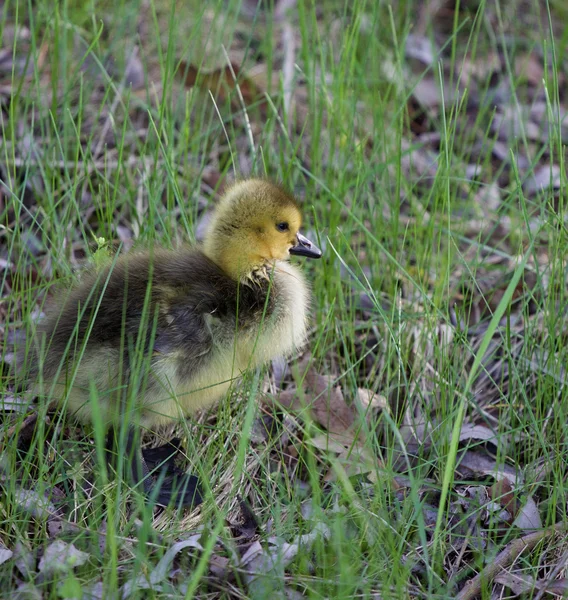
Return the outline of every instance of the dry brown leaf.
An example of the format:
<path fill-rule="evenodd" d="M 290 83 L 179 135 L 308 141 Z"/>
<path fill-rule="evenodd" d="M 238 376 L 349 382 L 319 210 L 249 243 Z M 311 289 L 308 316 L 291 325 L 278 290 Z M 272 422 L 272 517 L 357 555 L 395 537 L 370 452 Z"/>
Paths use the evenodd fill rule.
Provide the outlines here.
<path fill-rule="evenodd" d="M 279 403 L 292 411 L 308 409 L 313 420 L 328 431 L 305 441 L 325 452 L 331 452 L 337 455 L 335 464 L 343 468 L 348 477 L 363 473 L 374 473 L 379 462 L 373 452 L 366 447 L 356 425 L 356 418 L 360 409 L 370 419 L 374 418 L 374 410 L 388 408 L 387 399 L 369 389 L 359 388 L 352 405 L 347 405 L 340 385 L 334 385 L 334 377 L 319 374 L 314 367 L 308 366 L 311 358 L 307 356 L 300 364 L 298 382 L 303 389 L 282 391 L 278 398 Z M 326 481 L 335 480 L 337 471 L 332 468 L 325 476 Z"/>
<path fill-rule="evenodd" d="M 496 444 L 497 436 L 493 431 L 487 427 L 482 425 L 477 425 L 465 422 L 462 426 L 459 437 L 459 441 L 471 440 L 488 441 L 492 441 Z"/>
<path fill-rule="evenodd" d="M 490 584 L 495 578 L 499 574 L 516 560 L 520 554 L 529 552 L 539 543 L 543 540 L 550 539 L 559 532 L 565 535 L 566 529 L 566 523 L 561 521 L 557 523 L 552 527 L 527 534 L 511 542 L 493 558 L 493 560 L 486 565 L 483 570 L 472 578 L 466 581 L 461 590 L 455 597 L 459 600 L 472 600 L 480 595 L 482 587 Z"/>
<path fill-rule="evenodd" d="M 11 559 L 13 555 L 13 551 L 10 550 L 2 545 L 0 545 L 0 565 L 7 561 Z"/>
<path fill-rule="evenodd" d="M 477 474 L 493 476 L 497 481 L 488 491 L 493 501 L 498 503 L 514 517 L 513 525 L 525 531 L 530 531 L 542 528 L 542 523 L 538 507 L 532 496 L 528 497 L 520 508 L 518 499 L 514 493 L 515 485 L 522 483 L 522 475 L 507 465 L 498 466 L 494 460 L 480 453 L 474 452 L 466 452 L 460 463 L 459 468 L 465 467 Z"/>
<path fill-rule="evenodd" d="M 25 414 L 29 410 L 31 402 L 29 398 L 22 395 L 18 395 L 9 393 L 6 393 L 0 401 L 0 409 L 4 412 L 16 412 L 21 414 Z"/>
<path fill-rule="evenodd" d="M 524 191 L 527 195 L 532 196 L 536 195 L 550 189 L 555 190 L 559 190 L 562 184 L 561 177 L 561 171 L 559 166 L 555 164 L 541 166 L 535 169 L 533 173 L 528 177 L 523 186 Z"/>
<path fill-rule="evenodd" d="M 535 579 L 531 576 L 523 573 L 518 570 L 513 572 L 504 571 L 495 577 L 495 582 L 505 586 L 511 590 L 515 596 L 517 596 L 529 592 L 534 592 L 538 587 Z"/>
<path fill-rule="evenodd" d="M 348 448 L 344 448 L 342 452 L 337 456 L 337 462 L 343 469 L 347 477 L 352 477 L 356 475 L 367 474 L 368 479 L 373 482 L 377 481 L 376 469 L 379 462 L 372 452 L 361 444 L 357 443 L 352 447 Z M 324 482 L 335 481 L 337 477 L 336 469 L 332 468 L 324 477 Z"/>
<path fill-rule="evenodd" d="M 324 481 L 328 482 L 337 480 L 337 474 L 336 467 L 340 466 L 348 477 L 361 474 L 366 473 L 370 481 L 377 481 L 376 470 L 380 462 L 371 450 L 365 446 L 361 441 L 355 441 L 353 437 L 349 432 L 345 434 L 337 434 L 323 433 L 306 440 L 306 443 L 323 451 L 336 454 L 335 465 L 324 475 Z"/>
<path fill-rule="evenodd" d="M 518 56 L 515 62 L 515 74 L 518 79 L 525 80 L 530 86 L 539 87 L 543 84 L 544 75 L 543 60 L 541 59 L 533 52 Z"/>
<path fill-rule="evenodd" d="M 201 70 L 192 64 L 188 64 L 182 61 L 178 73 L 185 75 L 184 84 L 189 88 L 198 85 L 200 89 L 209 90 L 218 102 L 224 102 L 230 97 L 233 106 L 238 109 L 242 108 L 238 94 L 233 93 L 238 87 L 246 106 L 257 102 L 260 108 L 266 109 L 266 102 L 264 98 L 266 79 L 261 73 L 255 71 L 255 78 L 250 77 L 238 64 L 233 62 L 227 66 L 208 71 Z"/>
<path fill-rule="evenodd" d="M 568 578 L 563 578 L 548 582 L 544 581 L 544 587 L 542 580 L 539 583 L 541 588 L 545 587 L 546 591 L 552 594 L 566 598 L 568 594 Z"/>
<path fill-rule="evenodd" d="M 302 407 L 296 405 L 297 403 L 297 394 L 296 390 L 284 390 L 278 395 L 277 402 L 273 402 L 272 397 L 266 395 L 262 397 L 263 401 L 268 404 L 276 406 L 278 404 L 290 410 L 297 410 Z"/>
<path fill-rule="evenodd" d="M 212 574 L 216 577 L 220 579 L 225 579 L 229 576 L 230 560 L 226 557 L 215 554 L 212 554 L 210 558 L 209 565 L 209 569 Z"/>
<path fill-rule="evenodd" d="M 500 187 L 495 183 L 491 183 L 482 185 L 475 194 L 476 205 L 483 209 L 487 213 L 490 215 L 499 209 L 502 201 Z"/>
<path fill-rule="evenodd" d="M 353 438 L 350 434 L 344 435 L 330 435 L 327 433 L 321 433 L 306 440 L 306 443 L 323 451 L 339 454 L 343 453 L 345 449 L 350 447 L 353 442 Z"/>
<path fill-rule="evenodd" d="M 89 554 L 78 550 L 73 544 L 69 544 L 61 540 L 57 540 L 48 546 L 38 565 L 38 570 L 47 577 L 66 573 L 77 567 L 84 565 L 89 558 Z"/>
<path fill-rule="evenodd" d="M 542 522 L 538 508 L 534 500 L 531 496 L 526 499 L 525 505 L 524 504 L 514 520 L 513 525 L 524 531 L 532 531 L 542 529 Z"/>
<path fill-rule="evenodd" d="M 134 48 L 136 50 L 132 52 L 125 67 L 124 78 L 125 83 L 131 86 L 133 90 L 142 89 L 145 83 L 145 70 L 139 56 L 138 48 Z"/>
<path fill-rule="evenodd" d="M 14 549 L 14 556 L 13 561 L 16 568 L 23 577 L 28 580 L 32 580 L 35 573 L 36 560 L 35 553 L 20 542 L 16 542 Z"/>
<path fill-rule="evenodd" d="M 316 422 L 323 426 L 331 433 L 345 433 L 354 423 L 353 408 L 346 404 L 340 385 L 333 386 L 334 378 L 319 374 L 313 366 L 309 366 L 305 374 L 304 382 L 307 389 L 306 395 L 299 399 L 300 405 L 309 406 L 312 416 Z"/>
<path fill-rule="evenodd" d="M 406 39 L 405 50 L 405 55 L 409 58 L 419 61 L 419 62 L 423 71 L 424 66 L 429 66 L 434 62 L 436 51 L 429 37 L 413 34 L 409 34 Z"/>
<path fill-rule="evenodd" d="M 421 107 L 424 109 L 437 109 L 441 102 L 441 92 L 439 86 L 433 77 L 424 77 L 418 81 L 413 90 L 413 96 Z"/>
<path fill-rule="evenodd" d="M 162 582 L 167 579 L 172 563 L 179 552 L 187 548 L 193 548 L 203 552 L 203 548 L 200 543 L 201 533 L 197 533 L 184 540 L 175 543 L 163 556 L 148 577 L 144 575 L 140 575 L 135 579 L 129 581 L 124 584 L 121 590 L 121 598 L 125 600 L 133 595 L 137 595 L 139 590 L 144 589 L 160 590 Z"/>
<path fill-rule="evenodd" d="M 244 572 L 243 578 L 246 583 L 251 596 L 256 598 L 267 597 L 267 587 L 266 582 L 278 578 L 284 579 L 284 569 L 296 556 L 301 548 L 310 548 L 318 538 L 328 539 L 331 534 L 329 527 L 322 523 L 317 523 L 310 533 L 297 536 L 290 544 L 279 538 L 269 538 L 269 543 L 265 549 L 259 542 L 254 542 L 243 556 L 240 562 L 240 566 Z M 272 584 L 269 589 L 273 589 Z"/>
<path fill-rule="evenodd" d="M 514 485 L 522 484 L 523 478 L 521 472 L 508 465 L 504 464 L 498 465 L 495 460 L 479 452 L 467 451 L 459 461 L 458 470 L 465 468 L 477 475 L 486 475 L 494 477 L 498 481 L 506 478 Z"/>
<path fill-rule="evenodd" d="M 536 580 L 531 576 L 519 570 L 511 571 L 502 570 L 504 571 L 495 577 L 495 582 L 503 585 L 507 587 L 517 596 L 524 594 L 531 593 L 530 597 L 534 597 L 534 591 L 545 589 L 551 595 L 557 595 L 565 598 L 568 591 L 568 579 L 564 578 L 548 582 L 544 580 Z"/>
<path fill-rule="evenodd" d="M 102 581 L 100 581 L 88 586 L 83 586 L 82 591 L 83 593 L 82 600 L 104 600 L 106 594 L 106 590 L 104 589 Z"/>
<path fill-rule="evenodd" d="M 38 493 L 32 490 L 27 490 L 19 488 L 14 491 L 13 501 L 14 499 L 14 504 L 18 509 L 27 513 L 36 519 L 44 521 L 48 519 L 57 512 L 55 507 L 46 496 Z"/>
<path fill-rule="evenodd" d="M 518 504 L 517 499 L 514 493 L 513 487 L 507 478 L 504 478 L 494 483 L 489 490 L 489 494 L 492 500 L 499 503 L 502 507 L 508 511 L 514 516 L 518 513 Z"/>
<path fill-rule="evenodd" d="M 388 400 L 385 396 L 378 394 L 367 388 L 358 388 L 356 398 L 361 407 L 365 411 L 374 409 L 389 410 Z"/>
<path fill-rule="evenodd" d="M 340 385 L 333 386 L 334 379 L 329 376 L 320 375 L 311 365 L 307 370 L 301 368 L 300 373 L 305 372 L 304 384 L 306 389 L 300 390 L 288 390 L 281 392 L 278 398 L 278 403 L 292 411 L 299 411 L 308 408 L 314 421 L 326 428 L 332 434 L 345 434 L 353 425 L 355 421 L 354 412 L 355 408 L 346 403 Z M 304 360 L 300 367 L 304 366 L 308 362 Z"/>

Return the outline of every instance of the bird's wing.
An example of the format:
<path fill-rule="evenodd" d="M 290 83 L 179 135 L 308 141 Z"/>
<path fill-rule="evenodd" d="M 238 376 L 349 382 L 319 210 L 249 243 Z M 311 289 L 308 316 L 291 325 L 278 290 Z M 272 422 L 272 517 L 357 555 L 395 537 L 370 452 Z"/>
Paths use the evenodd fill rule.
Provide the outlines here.
<path fill-rule="evenodd" d="M 196 359 L 209 353 L 213 345 L 213 339 L 207 318 L 208 312 L 203 310 L 189 298 L 179 298 L 170 302 L 161 309 L 153 345 L 153 353 L 165 354 L 171 352 L 180 353 L 189 361 Z"/>

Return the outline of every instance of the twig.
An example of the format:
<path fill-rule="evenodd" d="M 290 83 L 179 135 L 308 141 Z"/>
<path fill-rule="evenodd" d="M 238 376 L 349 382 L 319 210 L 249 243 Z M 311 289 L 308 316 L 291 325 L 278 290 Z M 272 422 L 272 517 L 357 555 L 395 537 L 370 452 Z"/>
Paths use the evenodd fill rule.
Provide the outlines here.
<path fill-rule="evenodd" d="M 282 70 L 283 76 L 283 100 L 284 112 L 289 131 L 291 126 L 290 113 L 292 104 L 295 56 L 295 42 L 294 29 L 291 22 L 290 13 L 296 4 L 296 0 L 280 0 L 275 11 L 275 21 L 283 21 L 282 28 L 282 42 L 284 50 L 284 58 Z"/>
<path fill-rule="evenodd" d="M 218 117 L 226 139 L 228 146 L 229 152 L 231 156 L 231 163 L 233 167 L 233 171 L 236 177 L 237 175 L 235 158 L 233 152 L 230 139 L 221 114 L 212 92 L 211 90 L 208 90 L 211 99 Z"/>
<path fill-rule="evenodd" d="M 274 12 L 274 17 L 276 21 L 282 21 L 286 16 L 287 12 L 295 7 L 297 3 L 297 0 L 279 0 Z"/>
<path fill-rule="evenodd" d="M 511 565 L 518 556 L 526 549 L 531 550 L 542 540 L 550 537 L 558 532 L 568 529 L 568 523 L 564 522 L 558 522 L 554 527 L 529 534 L 513 541 L 500 552 L 493 561 L 489 564 L 478 574 L 467 582 L 456 597 L 457 600 L 471 600 L 480 594 L 483 582 L 491 582 L 501 570 Z"/>
<path fill-rule="evenodd" d="M 230 72 L 235 84 L 235 88 L 242 108 L 245 121 L 245 126 L 252 156 L 253 157 L 253 161 L 256 160 L 256 149 L 251 125 L 243 95 L 234 70 L 230 58 L 224 45 L 222 47 Z"/>
<path fill-rule="evenodd" d="M 93 153 L 93 156 L 97 157 L 101 154 L 107 134 L 114 121 L 113 115 L 122 99 L 122 95 L 126 84 L 126 75 L 129 71 L 132 63 L 136 58 L 138 53 L 138 47 L 135 45 L 129 57 L 125 70 L 125 76 L 123 77 L 119 86 L 112 104 L 109 110 L 104 124 L 101 130 L 97 144 Z"/>
<path fill-rule="evenodd" d="M 20 167 L 35 166 L 49 164 L 50 168 L 56 168 L 69 170 L 74 168 L 78 165 L 82 174 L 88 174 L 105 169 L 111 170 L 123 166 L 135 166 L 141 161 L 140 157 L 132 155 L 120 162 L 116 159 L 109 158 L 93 160 L 90 164 L 80 160 L 76 162 L 71 160 L 49 160 L 49 162 L 42 158 L 36 159 L 29 157 L 24 158 L 18 157 L 4 159 L 4 163 L 11 166 Z"/>
<path fill-rule="evenodd" d="M 134 238 L 138 238 L 140 233 L 141 223 L 147 213 L 144 209 L 144 190 L 149 174 L 149 165 L 145 164 L 138 183 L 137 188 L 136 201 L 135 205 L 137 218 L 132 220 L 131 226 Z"/>
<path fill-rule="evenodd" d="M 568 561 L 568 551 L 563 553 L 563 554 L 552 571 L 548 575 L 545 580 L 540 582 L 540 589 L 538 593 L 534 598 L 534 600 L 541 600 L 544 595 L 547 591 L 548 587 L 552 581 L 554 581 L 560 572 L 561 570 L 565 568 Z"/>

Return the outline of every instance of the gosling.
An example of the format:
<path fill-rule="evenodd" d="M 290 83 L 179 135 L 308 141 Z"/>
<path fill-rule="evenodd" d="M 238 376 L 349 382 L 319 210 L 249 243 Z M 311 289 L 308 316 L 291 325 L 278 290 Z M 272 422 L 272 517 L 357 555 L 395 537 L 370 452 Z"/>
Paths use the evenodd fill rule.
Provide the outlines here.
<path fill-rule="evenodd" d="M 90 273 L 47 308 L 45 320 L 37 327 L 36 347 L 40 349 L 34 374 L 36 394 L 41 390 L 64 401 L 67 411 L 86 424 L 99 417 L 108 429 L 107 448 L 111 448 L 120 426 L 127 426 L 126 449 L 134 482 L 142 484 L 145 494 L 163 505 L 197 506 L 202 500 L 198 480 L 190 475 L 153 482 L 140 445 L 140 428 L 151 429 L 185 417 L 220 400 L 242 372 L 291 353 L 305 343 L 310 293 L 301 270 L 287 262 L 289 255 L 320 259 L 322 252 L 300 232 L 301 214 L 295 198 L 280 186 L 259 178 L 238 182 L 228 189 L 215 209 L 202 246 L 173 251 L 157 249 L 122 256 L 104 269 Z"/>

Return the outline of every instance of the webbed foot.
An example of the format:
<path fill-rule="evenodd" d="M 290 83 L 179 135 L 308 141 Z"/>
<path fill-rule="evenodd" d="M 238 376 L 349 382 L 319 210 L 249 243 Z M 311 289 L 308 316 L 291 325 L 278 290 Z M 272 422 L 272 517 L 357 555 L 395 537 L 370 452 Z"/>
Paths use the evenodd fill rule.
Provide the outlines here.
<path fill-rule="evenodd" d="M 174 438 L 169 442 L 161 446 L 154 448 L 146 448 L 142 449 L 142 455 L 149 468 L 153 473 L 156 468 L 160 473 L 164 471 L 166 475 L 180 474 L 181 470 L 176 466 L 175 461 L 177 455 L 180 449 L 181 441 L 179 438 Z"/>
<path fill-rule="evenodd" d="M 181 440 L 175 438 L 168 443 L 156 448 L 142 449 L 142 456 L 144 479 L 144 491 L 150 501 L 162 506 L 195 507 L 202 503 L 203 497 L 199 481 L 197 477 L 186 473 L 176 466 L 175 459 L 180 449 Z"/>
<path fill-rule="evenodd" d="M 203 502 L 203 493 L 197 477 L 186 473 L 176 466 L 175 459 L 180 447 L 180 440 L 176 438 L 161 447 L 142 450 L 140 447 L 138 433 L 134 428 L 130 428 L 127 435 L 125 454 L 127 458 L 132 479 L 137 488 L 142 491 L 149 503 L 162 506 L 189 507 L 195 507 Z M 107 449 L 114 444 L 114 435 L 110 431 L 107 440 Z"/>
<path fill-rule="evenodd" d="M 148 496 L 150 500 L 161 506 L 190 507 L 194 508 L 203 502 L 202 490 L 197 477 L 186 473 L 160 478 L 153 485 Z"/>

